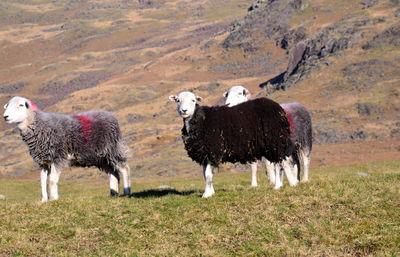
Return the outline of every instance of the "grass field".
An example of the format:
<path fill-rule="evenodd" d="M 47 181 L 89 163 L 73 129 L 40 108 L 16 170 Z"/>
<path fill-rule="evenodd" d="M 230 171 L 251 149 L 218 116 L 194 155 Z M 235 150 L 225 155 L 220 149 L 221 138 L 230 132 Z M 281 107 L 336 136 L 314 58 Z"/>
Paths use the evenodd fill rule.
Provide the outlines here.
<path fill-rule="evenodd" d="M 72 184 L 61 181 L 60 190 L 61 200 L 40 205 L 40 190 L 38 181 L 0 180 L 0 193 L 7 196 L 7 200 L 0 200 L 0 256 L 192 256 L 399 256 L 400 238 L 400 161 L 311 169 L 311 183 L 289 188 L 286 183 L 282 190 L 275 191 L 268 185 L 264 173 L 259 176 L 260 188 L 250 189 L 250 174 L 231 175 L 222 173 L 215 176 L 216 195 L 208 199 L 202 199 L 203 182 L 200 178 L 143 184 L 133 184 L 133 197 L 108 198 L 106 181 L 101 186 L 91 183 Z M 161 185 L 168 185 L 172 189 L 156 189 Z"/>

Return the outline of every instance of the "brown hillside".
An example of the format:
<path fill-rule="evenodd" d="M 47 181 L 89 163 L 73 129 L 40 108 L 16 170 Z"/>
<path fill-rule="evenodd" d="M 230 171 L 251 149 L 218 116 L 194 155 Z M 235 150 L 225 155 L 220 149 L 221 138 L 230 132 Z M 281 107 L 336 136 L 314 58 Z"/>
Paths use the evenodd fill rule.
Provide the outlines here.
<path fill-rule="evenodd" d="M 180 136 L 182 122 L 176 112 L 176 106 L 168 101 L 168 96 L 183 90 L 193 90 L 205 99 L 204 104 L 213 105 L 221 101 L 222 92 L 234 85 L 243 84 L 256 96 L 264 96 L 267 92 L 271 98 L 279 102 L 301 102 L 312 111 L 316 143 L 313 153 L 312 166 L 354 163 L 399 159 L 400 143 L 400 49 L 400 10 L 399 1 L 330 1 L 326 0 L 292 1 L 214 1 L 159 0 L 131 1 L 127 0 L 67 1 L 30 0 L 20 1 L 7 0 L 0 2 L 0 103 L 4 105 L 13 94 L 28 97 L 46 111 L 66 113 L 92 109 L 112 110 L 118 116 L 125 138 L 132 150 L 131 169 L 135 179 L 163 176 L 199 176 L 200 168 L 187 157 Z M 38 169 L 34 164 L 14 127 L 1 122 L 0 127 L 0 175 L 20 178 L 36 176 Z M 72 169 L 63 175 L 71 179 L 102 175 L 95 169 Z M 233 172 L 241 167 L 226 165 L 221 169 Z"/>

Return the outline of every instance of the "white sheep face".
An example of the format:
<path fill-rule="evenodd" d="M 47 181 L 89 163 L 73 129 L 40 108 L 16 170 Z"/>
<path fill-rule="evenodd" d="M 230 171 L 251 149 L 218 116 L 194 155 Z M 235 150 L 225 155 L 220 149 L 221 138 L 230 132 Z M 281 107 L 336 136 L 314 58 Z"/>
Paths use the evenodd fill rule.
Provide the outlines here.
<path fill-rule="evenodd" d="M 172 95 L 168 98 L 172 101 L 177 103 L 178 105 L 178 112 L 181 117 L 185 119 L 189 118 L 194 114 L 197 102 L 199 102 L 203 99 L 201 97 L 197 96 L 191 92 L 190 92 L 184 91 L 186 92 L 182 92 L 177 95 Z"/>
<path fill-rule="evenodd" d="M 226 98 L 226 100 L 225 104 L 229 107 L 231 107 L 244 102 L 248 101 L 250 97 L 250 94 L 249 90 L 244 87 L 239 85 L 240 86 L 234 86 L 222 95 Z"/>
<path fill-rule="evenodd" d="M 4 120 L 8 123 L 20 123 L 24 121 L 28 118 L 29 112 L 30 103 L 28 99 L 22 97 L 16 96 L 15 95 L 4 107 L 5 111 L 3 115 Z"/>

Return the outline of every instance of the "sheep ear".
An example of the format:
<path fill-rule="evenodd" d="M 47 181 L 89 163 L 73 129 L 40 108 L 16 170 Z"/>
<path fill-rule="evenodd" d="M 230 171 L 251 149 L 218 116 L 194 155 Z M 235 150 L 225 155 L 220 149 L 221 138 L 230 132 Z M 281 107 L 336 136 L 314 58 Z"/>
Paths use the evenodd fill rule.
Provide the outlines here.
<path fill-rule="evenodd" d="M 28 102 L 26 101 L 25 100 L 25 105 L 28 110 L 29 108 L 30 107 Z"/>
<path fill-rule="evenodd" d="M 226 98 L 228 97 L 228 91 L 227 91 L 223 93 L 223 97 Z"/>
<path fill-rule="evenodd" d="M 7 109 L 8 105 L 8 103 L 7 103 L 4 105 L 4 109 Z"/>
<path fill-rule="evenodd" d="M 246 96 L 250 94 L 249 90 L 245 88 L 243 90 L 243 95 L 245 95 Z"/>
<path fill-rule="evenodd" d="M 196 101 L 201 102 L 203 100 L 202 97 L 196 95 Z"/>
<path fill-rule="evenodd" d="M 177 102 L 178 98 L 176 95 L 170 95 L 169 98 L 169 100 L 173 102 Z"/>

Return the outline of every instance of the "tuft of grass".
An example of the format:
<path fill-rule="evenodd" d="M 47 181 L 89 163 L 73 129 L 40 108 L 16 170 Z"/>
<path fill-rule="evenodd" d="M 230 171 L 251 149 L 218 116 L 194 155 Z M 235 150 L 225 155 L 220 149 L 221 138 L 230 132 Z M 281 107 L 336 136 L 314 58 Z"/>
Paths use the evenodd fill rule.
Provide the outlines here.
<path fill-rule="evenodd" d="M 37 181 L 0 180 L 0 193 L 7 196 L 7 200 L 0 200 L 0 256 L 76 255 L 81 256 L 262 256 L 395 256 L 399 255 L 400 215 L 400 160 L 376 163 L 311 169 L 311 183 L 291 187 L 285 186 L 281 191 L 272 190 L 264 176 L 260 174 L 260 188 L 249 188 L 250 174 L 216 174 L 215 179 L 216 196 L 202 200 L 203 181 L 199 179 L 187 179 L 133 185 L 134 192 L 130 198 L 126 197 L 111 198 L 107 196 L 107 186 L 98 186 L 88 183 L 83 184 L 61 183 L 60 188 L 61 200 L 42 204 L 38 202 L 40 189 Z M 158 189 L 161 184 L 166 184 L 172 188 Z"/>

